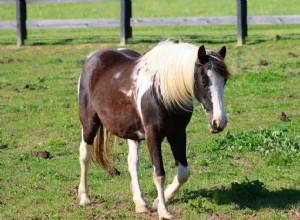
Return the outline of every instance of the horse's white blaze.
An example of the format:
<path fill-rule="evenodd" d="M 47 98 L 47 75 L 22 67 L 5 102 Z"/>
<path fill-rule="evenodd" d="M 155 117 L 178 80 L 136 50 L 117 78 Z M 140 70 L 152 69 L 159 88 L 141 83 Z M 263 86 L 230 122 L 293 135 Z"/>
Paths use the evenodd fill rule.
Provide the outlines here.
<path fill-rule="evenodd" d="M 216 73 L 212 70 L 208 70 L 208 75 L 210 79 L 210 85 L 209 87 L 212 99 L 213 109 L 213 119 L 211 120 L 215 120 L 218 121 L 220 127 L 224 128 L 226 126 L 227 120 L 226 113 L 224 107 L 224 94 L 223 90 L 224 84 L 224 78 L 220 75 Z"/>
<path fill-rule="evenodd" d="M 92 145 L 89 145 L 82 139 L 80 146 L 80 157 L 79 157 L 81 169 L 80 186 L 79 184 L 78 196 L 80 200 L 80 205 L 84 205 L 88 203 L 90 203 L 90 198 L 88 192 L 87 177 L 87 173 L 88 167 L 92 154 Z"/>
<path fill-rule="evenodd" d="M 143 207 L 146 208 L 146 204 L 143 198 L 143 196 L 140 189 L 138 177 L 139 157 L 138 155 L 139 151 L 139 142 L 137 141 L 132 140 L 128 139 L 129 151 L 127 161 L 128 159 L 128 169 L 130 173 L 131 177 L 131 187 L 133 198 L 133 200 L 136 206 L 136 211 L 139 212 Z"/>
<path fill-rule="evenodd" d="M 166 202 L 168 202 L 173 198 L 175 194 L 179 189 L 187 180 L 190 174 L 190 170 L 188 166 L 185 167 L 179 163 L 178 170 L 177 169 L 177 174 L 174 178 L 172 184 L 171 184 L 166 188 L 165 192 L 165 196 Z"/>

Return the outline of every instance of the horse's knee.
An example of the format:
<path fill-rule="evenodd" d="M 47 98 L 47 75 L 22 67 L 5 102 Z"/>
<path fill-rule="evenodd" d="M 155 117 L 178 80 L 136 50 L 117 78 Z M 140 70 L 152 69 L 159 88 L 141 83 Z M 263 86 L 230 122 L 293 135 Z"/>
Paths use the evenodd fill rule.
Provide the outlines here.
<path fill-rule="evenodd" d="M 87 144 L 85 141 L 82 141 L 80 145 L 80 153 L 79 158 L 81 162 L 87 163 L 89 162 L 92 155 L 92 145 Z"/>
<path fill-rule="evenodd" d="M 178 182 L 181 184 L 185 183 L 188 179 L 190 174 L 190 170 L 188 166 L 184 166 L 180 164 L 179 163 L 178 170 L 178 175 L 177 173 Z"/>

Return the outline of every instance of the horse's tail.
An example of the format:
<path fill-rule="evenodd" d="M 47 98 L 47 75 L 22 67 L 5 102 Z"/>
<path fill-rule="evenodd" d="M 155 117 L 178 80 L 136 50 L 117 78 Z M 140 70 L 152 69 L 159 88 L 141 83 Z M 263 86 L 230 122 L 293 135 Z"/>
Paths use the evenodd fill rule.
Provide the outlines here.
<path fill-rule="evenodd" d="M 120 172 L 116 169 L 110 165 L 109 152 L 109 145 L 112 134 L 104 127 L 102 123 L 100 123 L 100 126 L 94 139 L 93 146 L 95 162 L 97 163 L 103 168 L 112 176 L 116 175 L 120 175 Z"/>

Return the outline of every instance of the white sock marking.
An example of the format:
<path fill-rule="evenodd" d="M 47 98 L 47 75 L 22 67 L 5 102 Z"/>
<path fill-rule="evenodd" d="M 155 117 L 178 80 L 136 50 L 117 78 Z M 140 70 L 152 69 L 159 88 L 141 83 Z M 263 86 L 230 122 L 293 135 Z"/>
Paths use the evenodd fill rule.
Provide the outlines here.
<path fill-rule="evenodd" d="M 131 187 L 133 198 L 133 200 L 136 206 L 136 211 L 139 206 L 145 206 L 146 208 L 146 204 L 144 200 L 140 189 L 138 177 L 139 157 L 138 152 L 139 154 L 139 142 L 137 141 L 132 140 L 128 139 L 129 151 L 127 161 L 128 159 L 128 167 L 131 177 Z"/>

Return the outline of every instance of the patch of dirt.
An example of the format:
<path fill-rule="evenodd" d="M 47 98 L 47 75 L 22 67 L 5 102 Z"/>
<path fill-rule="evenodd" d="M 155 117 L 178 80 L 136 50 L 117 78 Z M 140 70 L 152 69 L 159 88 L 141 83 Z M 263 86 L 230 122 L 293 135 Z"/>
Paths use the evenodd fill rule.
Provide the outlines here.
<path fill-rule="evenodd" d="M 213 189 L 220 190 L 226 190 L 229 188 L 225 186 L 220 184 L 216 184 L 218 185 L 214 185 L 213 188 Z"/>
<path fill-rule="evenodd" d="M 69 107 L 70 109 L 72 105 L 70 104 L 72 103 L 67 103 L 63 105 L 65 106 L 64 107 L 68 109 Z"/>
<path fill-rule="evenodd" d="M 32 155 L 40 157 L 45 159 L 49 159 L 50 157 L 50 153 L 46 151 L 31 151 L 31 153 Z"/>
<path fill-rule="evenodd" d="M 298 56 L 298 55 L 292 52 L 289 52 L 288 55 L 289 58 L 297 58 Z"/>
<path fill-rule="evenodd" d="M 260 60 L 259 65 L 262 66 L 268 66 L 270 64 L 265 60 Z"/>
<path fill-rule="evenodd" d="M 217 213 L 213 213 L 211 218 L 214 220 L 232 220 L 232 218 L 231 217 L 221 216 Z"/>
<path fill-rule="evenodd" d="M 2 59 L 0 60 L 0 64 L 9 63 L 17 63 L 22 62 L 22 60 L 18 58 L 14 59 L 15 58 L 9 58 L 7 59 Z"/>
<path fill-rule="evenodd" d="M 21 91 L 17 88 L 15 87 L 14 87 L 13 86 L 12 91 L 19 92 Z"/>
<path fill-rule="evenodd" d="M 44 86 L 39 86 L 35 84 L 25 84 L 23 87 L 23 89 L 33 90 L 40 89 L 46 89 L 46 87 Z"/>
<path fill-rule="evenodd" d="M 279 117 L 280 120 L 286 122 L 290 121 L 290 119 L 289 119 L 287 114 L 285 112 L 281 112 L 280 116 Z"/>
<path fill-rule="evenodd" d="M 4 149 L 8 147 L 8 145 L 6 144 L 0 144 L 0 149 Z"/>
<path fill-rule="evenodd" d="M 73 188 L 69 190 L 68 195 L 70 197 L 72 197 L 73 201 L 77 201 L 78 192 L 78 188 L 80 187 L 76 186 L 74 187 Z"/>
<path fill-rule="evenodd" d="M 279 41 L 281 38 L 281 36 L 280 35 L 276 35 L 273 40 L 275 41 Z"/>
<path fill-rule="evenodd" d="M 292 219 L 296 219 L 299 220 L 300 218 L 300 207 L 299 209 L 293 210 L 292 209 L 289 213 L 289 215 Z"/>

